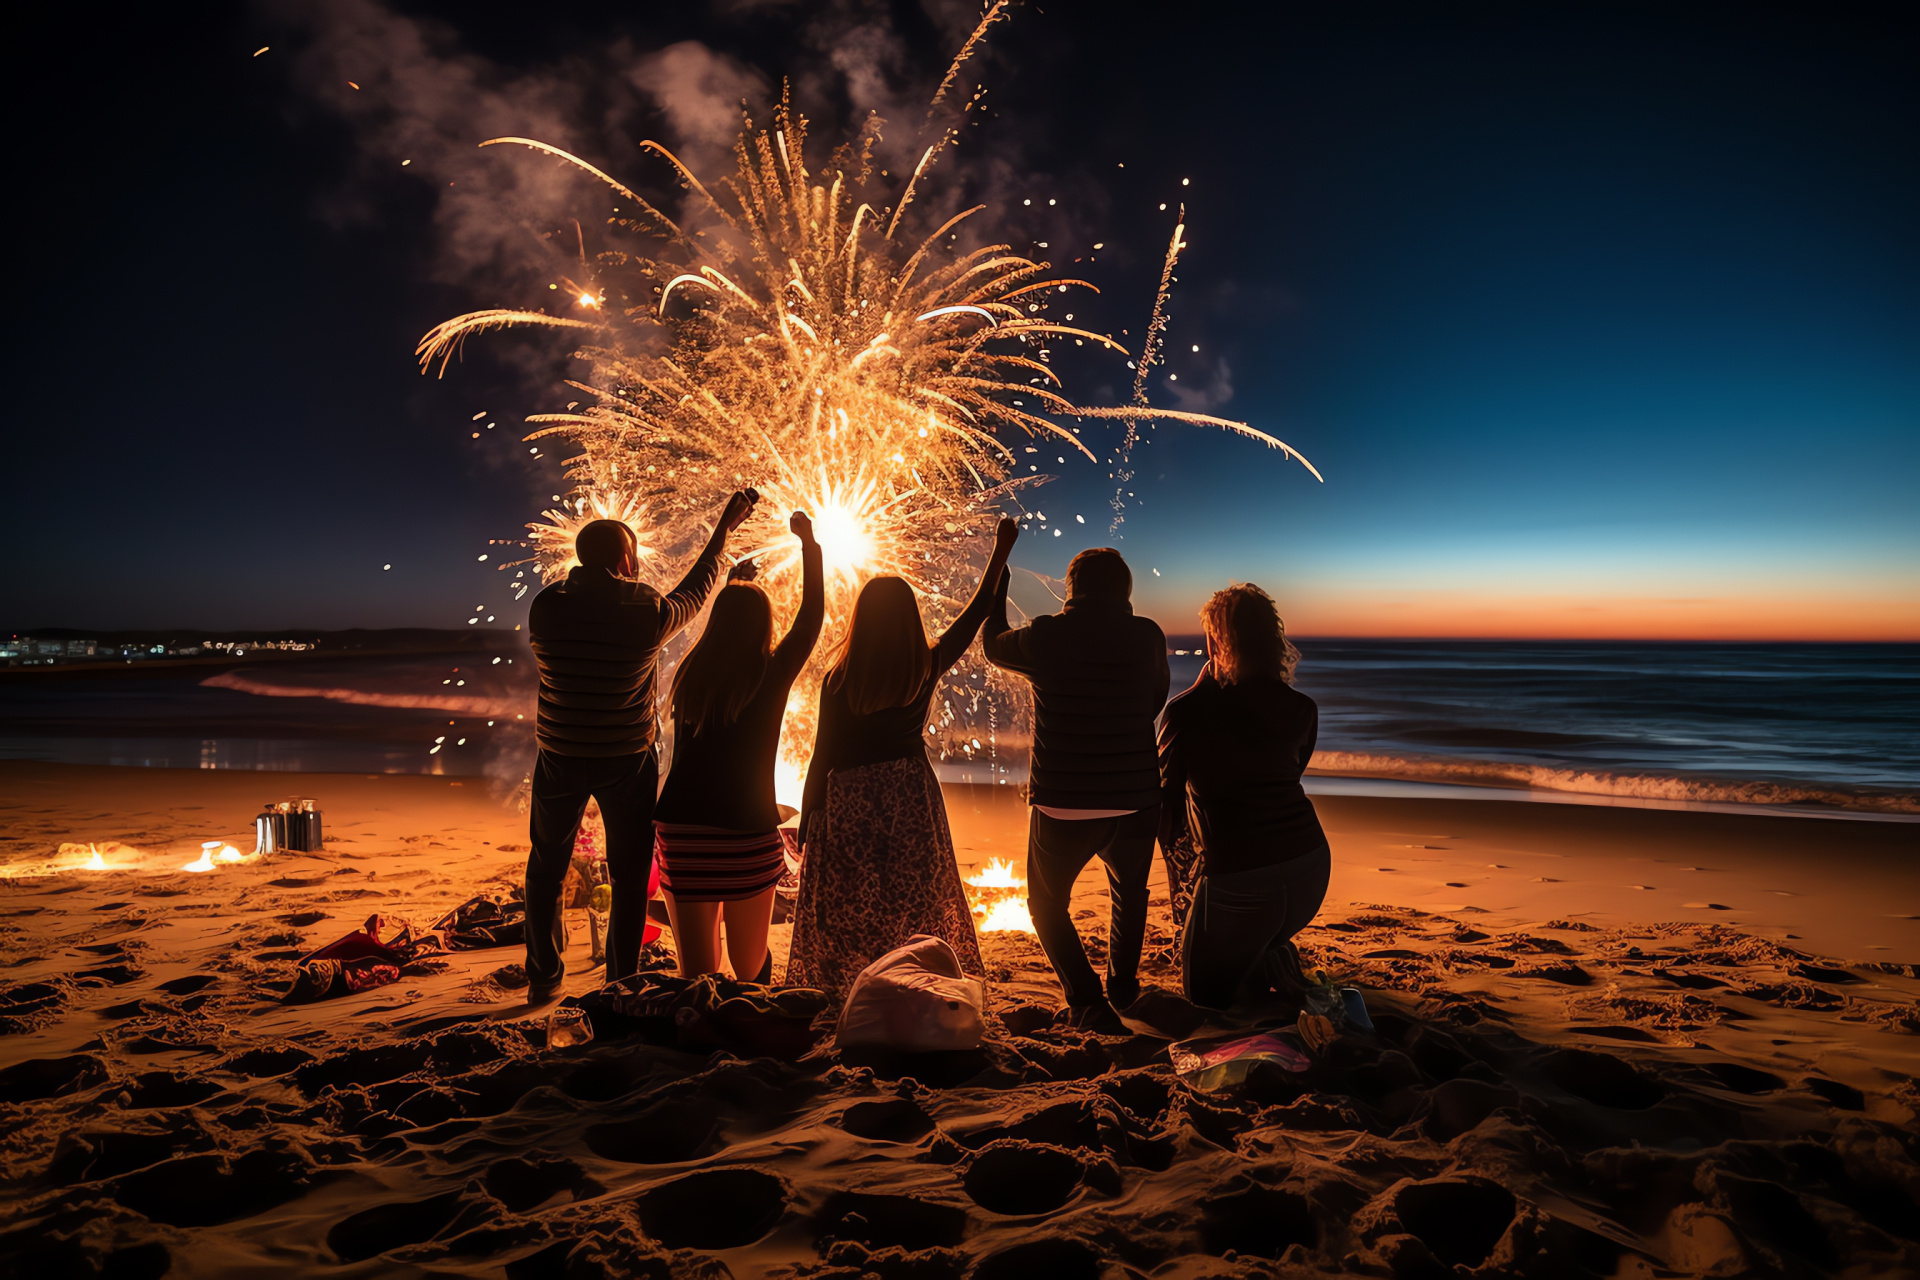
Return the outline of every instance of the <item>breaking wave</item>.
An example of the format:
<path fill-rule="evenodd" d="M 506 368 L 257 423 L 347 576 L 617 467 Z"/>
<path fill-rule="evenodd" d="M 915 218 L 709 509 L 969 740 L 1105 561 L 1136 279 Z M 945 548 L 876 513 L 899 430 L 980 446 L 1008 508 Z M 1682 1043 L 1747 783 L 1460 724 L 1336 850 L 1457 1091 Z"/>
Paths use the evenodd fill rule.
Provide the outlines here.
<path fill-rule="evenodd" d="M 266 697 L 315 698 L 356 705 L 438 710 L 467 715 L 504 717 L 529 709 L 524 701 L 468 695 L 380 693 L 360 689 L 272 684 L 227 671 L 200 682 L 203 687 L 222 688 Z"/>
<path fill-rule="evenodd" d="M 1619 773 L 1510 762 L 1322 751 L 1314 753 L 1309 771 L 1314 774 L 1390 778 L 1398 780 L 1516 787 L 1637 799 L 1768 805 L 1819 805 L 1853 810 L 1902 814 L 1920 814 L 1920 795 L 1883 790 L 1758 780 L 1734 780 L 1705 777 Z"/>

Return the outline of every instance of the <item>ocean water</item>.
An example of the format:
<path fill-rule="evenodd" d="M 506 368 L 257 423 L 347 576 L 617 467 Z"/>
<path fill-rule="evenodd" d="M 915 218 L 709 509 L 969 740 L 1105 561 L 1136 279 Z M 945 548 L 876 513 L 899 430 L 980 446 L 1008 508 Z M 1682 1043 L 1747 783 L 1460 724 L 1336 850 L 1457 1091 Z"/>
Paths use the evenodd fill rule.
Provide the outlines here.
<path fill-rule="evenodd" d="M 1920 645 L 1821 645 L 1337 640 L 1307 639 L 1297 682 L 1322 711 L 1315 790 L 1412 786 L 1408 794 L 1467 794 L 1468 787 L 1634 803 L 1815 807 L 1892 815 L 1920 814 Z M 296 661 L 209 675 L 197 671 L 0 680 L 0 757 L 165 767 L 485 775 L 516 782 L 530 766 L 534 672 L 518 637 L 505 636 L 487 653 Z M 1174 689 L 1191 685 L 1203 661 L 1196 636 L 1170 639 Z M 1010 741 L 997 752 L 998 778 L 1021 781 L 1025 761 Z M 988 781 L 985 771 L 956 760 L 941 769 L 952 780 Z"/>
<path fill-rule="evenodd" d="M 1316 699 L 1321 716 L 1316 769 L 1332 775 L 1385 775 L 1433 782 L 1501 785 L 1634 799 L 1762 804 L 1821 804 L 1892 813 L 1920 813 L 1920 645 L 1865 645 L 1331 640 L 1303 639 L 1296 686 Z M 1176 687 L 1189 685 L 1201 666 L 1196 636 L 1172 640 Z"/>
<path fill-rule="evenodd" d="M 276 771 L 522 776 L 531 760 L 535 672 L 521 638 L 507 633 L 488 650 L 373 657 L 321 657 L 244 666 L 218 673 L 184 668 L 0 676 L 0 759 L 36 759 L 75 763 L 168 768 L 216 768 Z"/>

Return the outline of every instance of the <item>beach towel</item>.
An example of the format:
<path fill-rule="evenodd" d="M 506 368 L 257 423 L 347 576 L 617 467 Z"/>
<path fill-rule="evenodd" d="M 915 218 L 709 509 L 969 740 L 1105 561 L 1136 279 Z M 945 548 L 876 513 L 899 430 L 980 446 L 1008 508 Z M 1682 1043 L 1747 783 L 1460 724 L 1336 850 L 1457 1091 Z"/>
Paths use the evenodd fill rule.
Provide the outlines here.
<path fill-rule="evenodd" d="M 338 997 L 397 982 L 403 974 L 418 976 L 438 972 L 445 965 L 433 959 L 445 951 L 438 933 L 416 934 L 408 923 L 375 913 L 360 927 L 300 958 L 293 987 L 283 996 L 283 1003 L 297 1004 Z"/>

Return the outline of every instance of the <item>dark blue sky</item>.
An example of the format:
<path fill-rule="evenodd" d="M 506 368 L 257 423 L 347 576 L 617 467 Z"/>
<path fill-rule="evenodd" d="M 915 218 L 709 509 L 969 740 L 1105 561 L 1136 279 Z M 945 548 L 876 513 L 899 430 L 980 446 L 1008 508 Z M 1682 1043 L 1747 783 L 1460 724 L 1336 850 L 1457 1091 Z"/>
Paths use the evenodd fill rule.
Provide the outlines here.
<path fill-rule="evenodd" d="M 1247 442 L 1162 426 L 1137 458 L 1144 487 L 1122 530 L 1144 604 L 1181 631 L 1207 588 L 1247 577 L 1272 587 L 1300 633 L 1688 635 L 1920 638 L 1920 170 L 1919 49 L 1898 7 L 1263 5 L 1119 23 L 1108 5 L 1053 3 L 1017 12 L 977 72 L 997 113 L 961 161 L 995 173 L 994 196 L 1059 198 L 1054 246 L 1102 242 L 1103 322 L 1139 332 L 1176 202 L 1187 201 L 1192 246 L 1178 275 L 1168 370 L 1222 412 L 1283 436 L 1315 461 L 1328 483 Z M 440 381 L 419 378 L 410 352 L 421 331 L 448 314 L 501 300 L 512 272 L 459 270 L 434 155 L 411 173 L 372 162 L 423 106 L 398 90 L 354 116 L 310 78 L 320 50 L 379 61 L 402 88 L 454 69 L 486 119 L 646 117 L 648 53 L 689 39 L 813 95 L 822 136 L 861 103 L 823 32 L 887 26 L 910 55 L 882 66 L 902 101 L 951 53 L 950 28 L 911 6 L 761 6 L 636 19 L 630 6 L 442 8 L 348 5 L 213 7 L 122 19 L 101 31 L 43 11 L 9 52 L 8 107 L 30 130 L 17 172 L 32 179 L 7 361 L 15 400 L 0 488 L 19 540 L 0 625 L 460 625 L 476 603 L 516 621 L 478 554 L 519 529 L 557 486 L 505 433 L 523 415 L 553 406 L 552 368 L 501 342 Z M 1068 465 L 1037 504 L 1070 532 L 1022 544 L 1015 563 L 1057 574 L 1073 549 L 1106 539 L 1104 470 Z M 461 112 L 433 103 L 452 164 L 466 164 Z M 620 79 L 630 95 L 542 95 L 541 85 Z M 1088 369 L 1076 389 L 1125 385 L 1125 371 Z M 471 414 L 502 424 L 476 445 Z"/>

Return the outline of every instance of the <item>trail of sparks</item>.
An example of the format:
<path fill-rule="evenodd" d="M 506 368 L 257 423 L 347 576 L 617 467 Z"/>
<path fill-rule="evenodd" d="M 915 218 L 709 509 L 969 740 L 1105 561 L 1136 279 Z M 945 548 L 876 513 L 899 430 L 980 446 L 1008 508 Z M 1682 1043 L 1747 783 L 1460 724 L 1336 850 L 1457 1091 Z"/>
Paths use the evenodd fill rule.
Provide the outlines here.
<path fill-rule="evenodd" d="M 1184 246 L 1184 203 L 1179 209 L 1157 288 L 1150 321 L 1137 362 L 1132 397 L 1133 405 L 1142 409 L 1148 405 L 1148 375 L 1163 346 L 1167 304 L 1179 256 Z M 1109 528 L 1110 536 L 1117 536 L 1125 514 L 1127 487 L 1135 475 L 1131 467 L 1131 454 L 1138 441 L 1138 418 L 1128 418 L 1114 474 L 1115 492 L 1111 502 L 1114 516 Z"/>

